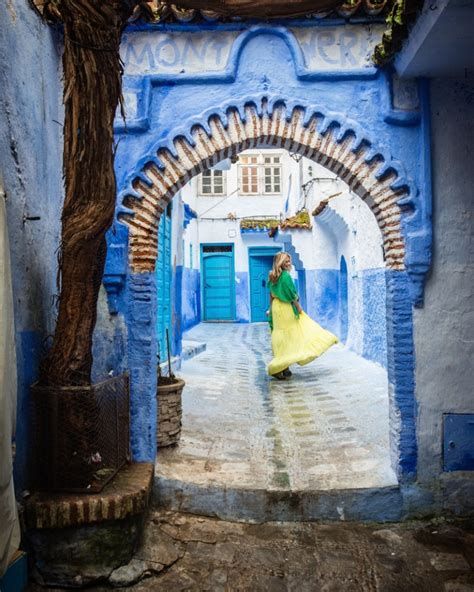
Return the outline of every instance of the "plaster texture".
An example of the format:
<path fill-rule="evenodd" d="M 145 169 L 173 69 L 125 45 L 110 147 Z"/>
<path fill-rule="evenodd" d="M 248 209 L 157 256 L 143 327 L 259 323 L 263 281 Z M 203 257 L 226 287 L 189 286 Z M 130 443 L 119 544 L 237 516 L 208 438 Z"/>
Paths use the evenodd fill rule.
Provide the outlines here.
<path fill-rule="evenodd" d="M 158 450 L 155 491 L 159 503 L 194 511 L 201 510 L 206 490 L 209 495 L 207 511 L 229 517 L 233 511 L 236 518 L 252 516 L 258 496 L 275 494 L 281 498 L 278 510 L 284 515 L 291 511 L 291 498 L 336 490 L 371 490 L 396 486 L 397 480 L 390 463 L 388 428 L 388 389 L 386 372 L 382 368 L 363 359 L 337 345 L 309 366 L 292 368 L 294 374 L 291 380 L 280 382 L 266 375 L 266 365 L 271 357 L 269 327 L 265 324 L 237 325 L 202 323 L 187 333 L 188 338 L 207 343 L 205 352 L 182 364 L 180 375 L 187 382 L 183 392 L 183 423 L 181 440 L 176 448 Z M 240 495 L 243 503 L 234 507 L 231 498 Z M 227 493 L 228 499 L 219 496 L 219 491 Z"/>
<path fill-rule="evenodd" d="M 199 269 L 191 269 L 184 267 L 182 272 L 183 274 L 182 309 L 182 324 L 183 332 L 188 330 L 200 322 L 201 318 L 201 297 L 200 274 Z"/>
<path fill-rule="evenodd" d="M 12 0 L 0 4 L 0 134 L 3 143 L 0 152 L 0 173 L 6 196 L 7 223 L 9 236 L 13 284 L 18 380 L 18 393 L 15 474 L 17 490 L 28 487 L 29 413 L 29 385 L 35 381 L 44 340 L 53 330 L 56 311 L 54 297 L 57 293 L 56 281 L 57 255 L 61 205 L 63 196 L 62 177 L 62 128 L 63 112 L 61 100 L 62 89 L 60 71 L 60 57 L 61 49 L 57 33 L 44 23 L 26 0 Z"/>
<path fill-rule="evenodd" d="M 443 413 L 474 413 L 473 385 L 474 381 L 473 368 L 474 350 L 473 339 L 474 323 L 473 300 L 474 272 L 473 210 L 472 191 L 474 177 L 470 154 L 474 132 L 474 111 L 473 106 L 474 86 L 472 79 L 431 81 L 431 112 L 434 210 L 434 231 L 437 237 L 433 254 L 433 266 L 426 288 L 425 307 L 414 313 L 414 331 L 417 361 L 416 372 L 417 394 L 420 411 L 418 423 L 419 452 L 420 456 L 419 479 L 432 483 L 442 471 L 442 435 Z M 463 479 L 470 483 L 471 493 L 463 492 L 473 501 L 474 483 L 472 473 L 444 474 L 446 482 L 452 481 L 453 494 L 459 488 L 461 493 Z M 471 430 L 470 442 L 474 442 Z"/>

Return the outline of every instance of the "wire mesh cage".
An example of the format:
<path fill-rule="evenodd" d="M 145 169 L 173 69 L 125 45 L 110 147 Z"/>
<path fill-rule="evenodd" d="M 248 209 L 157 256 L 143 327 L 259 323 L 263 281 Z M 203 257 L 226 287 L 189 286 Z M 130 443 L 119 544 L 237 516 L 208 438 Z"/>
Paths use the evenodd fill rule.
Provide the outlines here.
<path fill-rule="evenodd" d="M 32 386 L 33 418 L 34 431 L 33 436 L 34 449 L 33 454 L 37 488 L 41 490 L 98 493 L 130 458 L 129 445 L 130 406 L 129 399 L 128 375 L 121 375 L 94 385 L 74 387 L 44 387 L 36 384 Z"/>

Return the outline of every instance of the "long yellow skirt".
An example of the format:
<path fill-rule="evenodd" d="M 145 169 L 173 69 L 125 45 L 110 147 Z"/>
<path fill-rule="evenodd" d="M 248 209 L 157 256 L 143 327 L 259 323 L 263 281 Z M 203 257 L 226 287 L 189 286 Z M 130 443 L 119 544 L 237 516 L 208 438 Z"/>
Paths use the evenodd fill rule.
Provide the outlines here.
<path fill-rule="evenodd" d="M 307 364 L 322 354 L 338 341 L 337 337 L 330 332 L 324 329 L 303 312 L 297 319 L 290 304 L 273 298 L 272 305 L 273 331 L 271 337 L 273 357 L 268 367 L 268 373 L 272 375 L 280 372 L 295 363 L 302 365 Z"/>

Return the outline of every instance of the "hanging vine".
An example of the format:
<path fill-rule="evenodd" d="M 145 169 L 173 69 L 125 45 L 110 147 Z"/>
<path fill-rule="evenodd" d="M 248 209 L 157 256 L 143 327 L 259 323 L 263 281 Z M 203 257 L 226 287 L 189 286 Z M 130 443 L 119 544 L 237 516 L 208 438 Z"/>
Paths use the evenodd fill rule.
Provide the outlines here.
<path fill-rule="evenodd" d="M 376 65 L 382 66 L 390 62 L 401 48 L 404 40 L 407 38 L 410 27 L 416 18 L 423 5 L 424 0 L 392 0 L 390 9 L 386 18 L 387 28 L 383 34 L 382 41 L 375 46 L 373 60 Z"/>

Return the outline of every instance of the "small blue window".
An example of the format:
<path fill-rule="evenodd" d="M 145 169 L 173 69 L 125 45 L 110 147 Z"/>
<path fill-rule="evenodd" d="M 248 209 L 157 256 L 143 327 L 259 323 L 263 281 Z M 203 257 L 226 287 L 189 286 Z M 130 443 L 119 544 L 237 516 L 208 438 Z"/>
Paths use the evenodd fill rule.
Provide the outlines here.
<path fill-rule="evenodd" d="M 189 268 L 192 269 L 193 269 L 193 246 L 191 242 L 189 245 Z"/>

